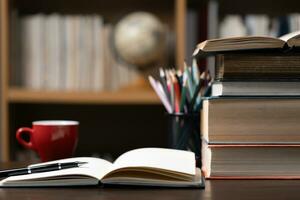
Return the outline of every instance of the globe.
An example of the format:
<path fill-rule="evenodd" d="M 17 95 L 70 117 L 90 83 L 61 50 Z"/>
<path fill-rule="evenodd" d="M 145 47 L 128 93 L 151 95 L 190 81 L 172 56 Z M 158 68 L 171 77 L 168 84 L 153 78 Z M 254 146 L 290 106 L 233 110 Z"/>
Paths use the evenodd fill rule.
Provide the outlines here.
<path fill-rule="evenodd" d="M 118 55 L 126 62 L 133 65 L 140 66 L 146 66 L 157 61 L 161 56 L 165 46 L 165 31 L 163 25 L 157 17 L 152 14 L 145 12 L 135 12 L 126 16 L 118 22 L 115 28 L 114 35 L 114 41 L 115 49 Z"/>

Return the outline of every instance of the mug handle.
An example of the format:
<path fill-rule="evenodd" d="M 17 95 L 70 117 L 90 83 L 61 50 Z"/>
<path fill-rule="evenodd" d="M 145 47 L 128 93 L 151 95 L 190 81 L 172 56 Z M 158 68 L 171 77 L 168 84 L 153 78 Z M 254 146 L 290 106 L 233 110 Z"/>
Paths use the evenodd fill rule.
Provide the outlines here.
<path fill-rule="evenodd" d="M 33 129 L 25 127 L 23 127 L 18 129 L 16 134 L 16 138 L 20 144 L 27 148 L 32 149 L 34 149 L 33 145 L 31 140 L 33 132 Z M 23 134 L 27 134 L 25 133 L 29 134 L 29 140 L 28 142 L 23 139 L 22 136 Z"/>

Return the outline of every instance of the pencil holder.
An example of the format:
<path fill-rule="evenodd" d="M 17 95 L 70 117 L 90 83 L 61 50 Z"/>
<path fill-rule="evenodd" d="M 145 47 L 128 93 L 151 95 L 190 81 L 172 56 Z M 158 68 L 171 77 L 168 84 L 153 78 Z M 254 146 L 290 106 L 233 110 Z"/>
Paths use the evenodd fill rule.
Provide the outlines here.
<path fill-rule="evenodd" d="M 188 150 L 193 151 L 198 159 L 199 160 L 201 156 L 201 147 L 200 126 L 200 113 L 193 113 L 189 114 L 168 114 L 169 122 L 169 147 L 171 148 L 183 150 Z"/>

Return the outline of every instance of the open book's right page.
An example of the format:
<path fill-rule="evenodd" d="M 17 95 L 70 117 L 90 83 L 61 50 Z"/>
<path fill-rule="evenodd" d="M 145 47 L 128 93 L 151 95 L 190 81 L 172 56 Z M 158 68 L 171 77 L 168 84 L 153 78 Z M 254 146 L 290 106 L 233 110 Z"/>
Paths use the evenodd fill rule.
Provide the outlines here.
<path fill-rule="evenodd" d="M 295 31 L 297 32 L 292 32 L 284 35 L 279 38 L 280 39 L 284 41 L 288 44 L 289 47 L 299 47 L 300 45 L 300 31 Z"/>
<path fill-rule="evenodd" d="M 295 31 L 297 32 L 292 32 L 284 35 L 279 38 L 280 39 L 287 42 L 288 40 L 297 36 L 300 36 L 300 31 Z"/>
<path fill-rule="evenodd" d="M 186 151 L 168 149 L 158 148 L 142 148 L 127 152 L 120 156 L 114 163 L 114 169 L 118 169 L 128 167 L 147 167 L 156 168 L 173 171 L 193 175 L 195 175 L 195 158 L 194 153 Z"/>

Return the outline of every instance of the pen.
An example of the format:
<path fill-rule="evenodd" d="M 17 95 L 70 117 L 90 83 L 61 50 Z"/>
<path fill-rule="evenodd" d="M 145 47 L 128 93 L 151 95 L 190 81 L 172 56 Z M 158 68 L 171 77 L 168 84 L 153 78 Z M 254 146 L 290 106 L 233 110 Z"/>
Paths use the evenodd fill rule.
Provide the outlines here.
<path fill-rule="evenodd" d="M 6 170 L 0 171 L 0 176 L 1 178 L 6 177 L 13 176 L 30 174 L 35 173 L 47 172 L 65 169 L 79 167 L 83 164 L 85 164 L 88 162 L 67 162 L 65 163 L 57 163 L 41 165 L 23 168 L 13 169 Z"/>

